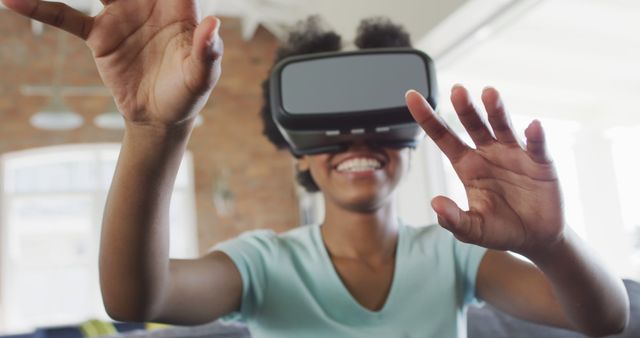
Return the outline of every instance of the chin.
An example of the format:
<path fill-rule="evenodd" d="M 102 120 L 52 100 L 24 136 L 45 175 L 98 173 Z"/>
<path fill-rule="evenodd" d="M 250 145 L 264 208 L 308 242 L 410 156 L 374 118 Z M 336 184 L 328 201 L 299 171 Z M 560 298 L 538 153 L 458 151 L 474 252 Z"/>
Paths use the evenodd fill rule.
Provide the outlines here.
<path fill-rule="evenodd" d="M 381 195 L 379 191 L 369 194 L 363 194 L 362 192 L 356 196 L 350 196 L 350 198 L 344 198 L 340 200 L 339 205 L 343 208 L 354 212 L 363 213 L 372 213 L 377 211 L 381 209 L 390 204 L 392 200 L 390 195 Z"/>

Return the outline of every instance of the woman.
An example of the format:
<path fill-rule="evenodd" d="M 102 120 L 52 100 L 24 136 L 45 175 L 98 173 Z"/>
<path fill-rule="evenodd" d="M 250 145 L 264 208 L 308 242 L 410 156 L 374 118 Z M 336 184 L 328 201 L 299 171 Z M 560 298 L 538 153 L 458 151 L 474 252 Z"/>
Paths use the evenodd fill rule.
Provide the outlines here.
<path fill-rule="evenodd" d="M 437 118 L 425 100 L 417 92 L 409 92 L 406 99 L 410 112 L 450 160 L 466 188 L 471 211 L 462 211 L 449 199 L 437 196 L 432 203 L 444 230 L 434 227 L 415 229 L 400 224 L 394 212 L 393 192 L 407 167 L 408 150 L 372 146 L 363 141 L 352 144 L 344 153 L 304 156 L 299 163 L 302 172 L 308 170 L 325 197 L 327 209 L 323 226 L 303 228 L 281 235 L 257 231 L 225 243 L 207 255 L 195 260 L 169 260 L 168 255 L 168 209 L 173 182 L 196 116 L 208 98 L 220 74 L 222 42 L 217 33 L 221 22 L 211 16 L 199 22 L 195 0 L 102 0 L 106 8 L 94 19 L 66 6 L 35 0 L 2 0 L 7 7 L 32 18 L 56 26 L 83 38 L 91 49 L 103 81 L 110 89 L 127 122 L 121 154 L 105 211 L 100 258 L 101 286 L 107 311 L 115 319 L 129 321 L 159 321 L 178 324 L 200 324 L 237 311 L 248 321 L 254 337 L 407 336 L 464 337 L 464 307 L 477 297 L 521 318 L 580 331 L 593 336 L 621 332 L 629 318 L 628 299 L 621 282 L 609 274 L 564 223 L 558 180 L 547 153 L 542 128 L 535 120 L 526 130 L 527 143 L 523 148 L 510 126 L 497 91 L 488 87 L 482 94 L 492 131 L 482 122 L 463 87 L 453 87 L 451 98 L 458 115 L 477 147 L 469 148 Z M 528 256 L 535 266 L 513 258 L 504 249 Z"/>

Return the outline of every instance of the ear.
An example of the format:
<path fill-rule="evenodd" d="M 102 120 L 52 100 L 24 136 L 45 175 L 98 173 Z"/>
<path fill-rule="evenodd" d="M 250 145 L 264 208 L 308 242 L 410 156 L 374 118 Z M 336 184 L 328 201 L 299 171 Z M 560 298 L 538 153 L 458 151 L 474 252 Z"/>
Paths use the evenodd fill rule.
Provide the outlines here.
<path fill-rule="evenodd" d="M 297 160 L 296 167 L 297 171 L 300 172 L 308 171 L 310 168 L 310 164 L 308 158 L 308 156 L 304 155 Z"/>

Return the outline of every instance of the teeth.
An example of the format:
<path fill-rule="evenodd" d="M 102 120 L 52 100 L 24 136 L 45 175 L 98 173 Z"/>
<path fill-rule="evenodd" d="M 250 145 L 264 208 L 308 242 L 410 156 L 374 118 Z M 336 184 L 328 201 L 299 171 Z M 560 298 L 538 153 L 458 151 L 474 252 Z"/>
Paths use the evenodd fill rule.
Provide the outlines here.
<path fill-rule="evenodd" d="M 338 165 L 337 170 L 341 172 L 351 172 L 364 171 L 375 170 L 381 168 L 382 166 L 380 162 L 374 159 L 370 158 L 355 158 L 343 162 Z"/>

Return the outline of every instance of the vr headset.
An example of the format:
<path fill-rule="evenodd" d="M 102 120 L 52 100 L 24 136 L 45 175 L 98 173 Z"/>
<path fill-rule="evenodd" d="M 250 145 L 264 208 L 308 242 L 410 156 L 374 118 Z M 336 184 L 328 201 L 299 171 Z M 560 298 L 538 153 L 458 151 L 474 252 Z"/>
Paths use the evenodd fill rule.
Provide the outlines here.
<path fill-rule="evenodd" d="M 348 52 L 317 53 L 286 58 L 275 66 L 270 77 L 270 99 L 273 120 L 288 143 L 293 154 L 297 156 L 344 151 L 353 141 L 362 140 L 383 146 L 400 148 L 416 146 L 425 134 L 414 120 L 405 104 L 404 95 L 407 90 L 414 89 L 421 93 L 434 108 L 437 104 L 437 87 L 434 65 L 429 56 L 418 50 L 408 48 L 394 49 L 385 48 Z"/>

